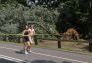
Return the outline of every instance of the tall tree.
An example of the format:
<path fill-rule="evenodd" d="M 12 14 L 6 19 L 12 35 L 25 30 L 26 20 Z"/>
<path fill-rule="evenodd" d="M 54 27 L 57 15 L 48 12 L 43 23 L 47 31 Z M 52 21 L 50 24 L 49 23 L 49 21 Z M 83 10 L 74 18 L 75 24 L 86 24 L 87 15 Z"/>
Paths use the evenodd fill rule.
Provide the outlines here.
<path fill-rule="evenodd" d="M 57 25 L 56 29 L 60 32 L 58 33 L 62 33 L 65 32 L 68 28 L 73 27 L 77 29 L 77 31 L 79 31 L 82 35 L 86 37 L 86 35 L 90 32 L 87 30 L 91 30 L 87 28 L 91 27 L 89 26 L 89 22 L 92 22 L 91 19 L 92 21 L 91 13 L 92 15 L 92 10 L 91 12 L 92 8 L 92 1 L 90 0 L 68 0 L 64 1 L 62 0 L 61 2 L 61 6 L 60 4 L 59 8 L 60 15 L 57 22 L 56 23 L 56 27 Z"/>

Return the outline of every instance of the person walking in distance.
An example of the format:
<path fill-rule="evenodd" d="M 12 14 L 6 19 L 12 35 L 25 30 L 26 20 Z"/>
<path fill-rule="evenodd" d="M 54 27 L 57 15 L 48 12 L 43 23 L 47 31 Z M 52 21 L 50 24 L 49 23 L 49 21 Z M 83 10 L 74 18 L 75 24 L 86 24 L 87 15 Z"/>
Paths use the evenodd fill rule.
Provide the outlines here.
<path fill-rule="evenodd" d="M 24 53 L 27 54 L 28 54 L 28 50 L 27 52 L 29 44 L 29 29 L 27 25 L 26 25 L 24 30 L 23 33 L 23 38 L 24 42 L 23 40 L 24 45 L 23 50 L 24 48 Z"/>
<path fill-rule="evenodd" d="M 29 42 L 30 40 L 29 44 L 30 44 L 29 48 L 29 52 L 31 52 L 31 47 L 33 43 L 34 45 L 34 36 L 35 34 L 34 25 L 31 25 L 29 28 Z"/>

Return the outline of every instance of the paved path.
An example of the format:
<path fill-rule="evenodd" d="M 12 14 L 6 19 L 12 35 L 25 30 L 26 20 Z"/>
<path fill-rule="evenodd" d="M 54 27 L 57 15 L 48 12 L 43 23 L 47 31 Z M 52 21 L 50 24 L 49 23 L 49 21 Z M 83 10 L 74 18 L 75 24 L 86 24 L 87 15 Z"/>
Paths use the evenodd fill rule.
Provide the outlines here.
<path fill-rule="evenodd" d="M 92 56 L 84 55 L 73 53 L 61 51 L 50 50 L 46 49 L 38 48 L 32 48 L 32 52 L 30 54 L 26 55 L 20 52 L 20 51 L 22 48 L 22 46 L 17 45 L 13 43 L 0 43 L 0 63 L 92 63 Z"/>

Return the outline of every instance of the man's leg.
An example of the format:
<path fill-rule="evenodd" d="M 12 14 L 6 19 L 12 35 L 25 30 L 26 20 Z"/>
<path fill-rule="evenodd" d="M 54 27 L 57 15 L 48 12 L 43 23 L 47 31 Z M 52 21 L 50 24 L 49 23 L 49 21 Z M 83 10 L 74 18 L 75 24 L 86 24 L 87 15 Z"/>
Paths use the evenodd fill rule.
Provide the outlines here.
<path fill-rule="evenodd" d="M 28 45 L 26 41 L 25 43 L 24 48 L 24 53 L 27 54 L 28 54 L 27 49 Z"/>
<path fill-rule="evenodd" d="M 27 51 L 30 52 L 31 52 L 31 42 L 28 42 L 28 44 Z"/>

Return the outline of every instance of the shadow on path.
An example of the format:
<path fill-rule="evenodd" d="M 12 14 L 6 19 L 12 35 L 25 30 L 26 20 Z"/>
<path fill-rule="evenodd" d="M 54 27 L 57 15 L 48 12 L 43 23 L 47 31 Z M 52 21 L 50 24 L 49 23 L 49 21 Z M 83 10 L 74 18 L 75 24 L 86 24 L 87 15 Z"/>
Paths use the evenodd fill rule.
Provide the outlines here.
<path fill-rule="evenodd" d="M 72 62 L 66 61 L 61 62 L 64 63 L 70 63 Z"/>
<path fill-rule="evenodd" d="M 15 51 L 15 53 L 20 54 L 24 54 L 22 50 L 20 51 Z"/>
<path fill-rule="evenodd" d="M 0 59 L 0 63 L 57 63 L 59 62 L 55 62 L 51 60 L 40 60 L 28 61 L 24 60 L 27 62 L 17 62 L 8 60 L 1 58 Z M 72 62 L 64 61 L 62 62 L 59 63 L 70 63 Z"/>
<path fill-rule="evenodd" d="M 23 62 L 24 63 L 59 63 L 57 62 L 55 62 L 51 60 L 33 60 L 35 61 L 31 61 Z M 72 63 L 68 61 L 62 61 L 64 62 L 59 62 L 61 63 Z"/>
<path fill-rule="evenodd" d="M 56 62 L 49 60 L 35 60 L 30 63 L 56 63 Z"/>
<path fill-rule="evenodd" d="M 32 61 L 26 61 L 28 62 L 26 63 L 51 63 L 56 63 L 56 62 L 49 60 L 36 60 Z M 27 62 L 23 62 L 24 63 L 25 63 Z"/>
<path fill-rule="evenodd" d="M 0 59 L 0 63 L 18 63 L 13 61 L 12 61 L 1 58 Z"/>

